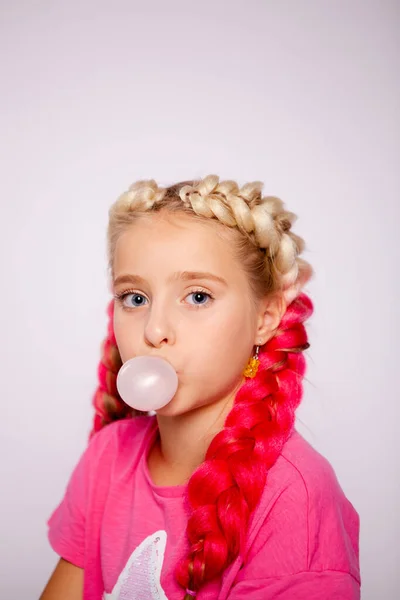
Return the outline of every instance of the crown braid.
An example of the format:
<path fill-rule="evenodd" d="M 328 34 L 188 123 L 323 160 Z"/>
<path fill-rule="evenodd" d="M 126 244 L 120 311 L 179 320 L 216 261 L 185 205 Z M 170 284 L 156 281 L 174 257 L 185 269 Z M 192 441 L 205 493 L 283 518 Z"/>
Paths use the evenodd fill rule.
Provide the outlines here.
<path fill-rule="evenodd" d="M 171 197 L 179 197 L 186 212 L 194 212 L 198 217 L 215 219 L 230 228 L 236 228 L 252 241 L 254 245 L 264 251 L 267 270 L 272 270 L 275 276 L 275 286 L 281 289 L 288 305 L 299 294 L 301 289 L 311 276 L 312 270 L 309 264 L 299 257 L 305 248 L 304 241 L 290 230 L 297 217 L 294 213 L 285 210 L 283 202 L 278 198 L 271 196 L 262 196 L 263 183 L 259 181 L 249 182 L 240 188 L 235 181 L 228 180 L 219 182 L 219 176 L 210 175 L 197 182 L 189 182 L 165 188 L 159 187 L 155 180 L 139 180 L 120 196 L 110 211 L 110 231 L 117 222 L 119 215 L 126 218 L 126 213 L 149 212 L 168 206 Z M 116 241 L 115 236 L 110 235 L 109 255 L 112 256 Z"/>
<path fill-rule="evenodd" d="M 305 371 L 305 359 L 303 353 L 309 346 L 303 322 L 313 313 L 312 301 L 300 291 L 312 274 L 311 266 L 299 257 L 305 246 L 302 239 L 290 230 L 297 216 L 285 210 L 282 200 L 270 196 L 262 197 L 262 182 L 250 182 L 240 188 L 235 181 L 222 181 L 214 174 L 201 180 L 184 182 L 163 189 L 153 180 L 139 180 L 117 199 L 109 213 L 108 242 L 109 267 L 112 271 L 115 246 L 121 232 L 135 220 L 136 216 L 165 209 L 169 212 L 184 212 L 201 219 L 214 219 L 231 229 L 237 229 L 262 258 L 263 270 L 257 268 L 256 278 L 268 278 L 268 291 L 282 291 L 288 307 L 274 336 L 261 348 L 259 369 L 255 379 L 248 379 L 236 395 L 234 406 L 226 419 L 223 429 L 212 440 L 203 463 L 193 474 L 188 484 L 188 496 L 191 512 L 187 528 L 189 552 L 177 565 L 176 577 L 182 587 L 197 592 L 209 581 L 220 575 L 240 555 L 245 561 L 245 543 L 249 519 L 258 503 L 267 480 L 268 471 L 274 464 L 293 429 L 296 409 L 302 398 L 302 381 Z M 113 302 L 108 307 L 109 322 L 108 336 L 103 345 L 103 357 L 99 367 L 99 387 L 94 398 L 96 414 L 92 434 L 111 420 L 131 417 L 137 414 L 121 400 L 116 389 L 115 380 L 121 361 L 112 327 Z M 185 600 L 192 600 L 192 594 L 182 592 Z"/>

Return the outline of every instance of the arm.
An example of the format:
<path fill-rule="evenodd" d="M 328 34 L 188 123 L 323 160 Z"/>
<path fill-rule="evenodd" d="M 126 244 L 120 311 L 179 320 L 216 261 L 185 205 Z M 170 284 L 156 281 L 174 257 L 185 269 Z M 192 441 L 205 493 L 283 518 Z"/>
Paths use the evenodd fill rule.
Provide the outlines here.
<path fill-rule="evenodd" d="M 55 569 L 50 578 L 39 600 L 82 600 L 83 596 L 83 576 L 84 572 L 82 568 L 78 567 L 67 561 L 61 558 L 57 564 Z"/>

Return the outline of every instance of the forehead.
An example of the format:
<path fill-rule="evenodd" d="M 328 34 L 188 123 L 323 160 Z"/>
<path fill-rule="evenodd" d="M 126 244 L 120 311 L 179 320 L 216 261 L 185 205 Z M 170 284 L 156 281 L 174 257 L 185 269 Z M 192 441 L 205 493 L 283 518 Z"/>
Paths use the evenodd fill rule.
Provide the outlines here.
<path fill-rule="evenodd" d="M 114 260 L 114 272 L 116 276 L 143 268 L 147 271 L 200 270 L 211 271 L 218 275 L 226 277 L 244 276 L 243 271 L 233 252 L 232 240 L 222 224 L 211 221 L 201 221 L 184 214 L 173 214 L 163 215 L 159 213 L 153 213 L 139 218 L 122 233 L 116 245 Z"/>

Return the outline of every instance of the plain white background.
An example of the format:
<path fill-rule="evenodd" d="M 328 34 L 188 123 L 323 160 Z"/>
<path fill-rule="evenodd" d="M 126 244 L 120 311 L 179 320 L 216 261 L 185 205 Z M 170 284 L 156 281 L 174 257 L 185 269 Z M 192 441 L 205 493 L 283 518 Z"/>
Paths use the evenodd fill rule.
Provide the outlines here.
<path fill-rule="evenodd" d="M 331 461 L 343 489 L 361 516 L 362 599 L 398 599 L 399 579 L 399 362 L 398 271 L 399 257 L 399 1 L 306 1 L 98 2 L 2 1 L 0 41 L 1 73 L 0 115 L 1 123 L 1 379 L 2 383 L 1 448 L 1 524 L 0 597 L 37 599 L 57 559 L 46 540 L 46 520 L 61 498 L 72 469 L 85 447 L 92 417 L 91 399 L 96 386 L 96 371 L 107 323 L 105 310 L 108 300 L 105 243 L 108 206 L 136 178 L 155 178 L 162 184 L 212 173 L 241 182 L 263 179 L 266 193 L 280 196 L 299 217 L 294 230 L 305 238 L 316 276 L 307 289 L 316 306 L 308 327 L 311 342 L 304 402 L 298 414 L 300 432 Z"/>

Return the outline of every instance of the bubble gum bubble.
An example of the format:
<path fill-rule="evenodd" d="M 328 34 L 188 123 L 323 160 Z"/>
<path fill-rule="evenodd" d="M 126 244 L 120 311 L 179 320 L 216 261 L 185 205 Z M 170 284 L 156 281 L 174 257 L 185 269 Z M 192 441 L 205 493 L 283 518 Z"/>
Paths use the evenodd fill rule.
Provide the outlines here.
<path fill-rule="evenodd" d="M 178 377 L 173 367 L 165 360 L 157 357 L 143 356 L 138 356 L 126 361 L 121 367 L 118 373 L 116 382 L 118 391 L 124 402 L 133 408 L 145 412 L 158 410 L 166 405 L 171 401 L 175 394 L 178 386 Z"/>

